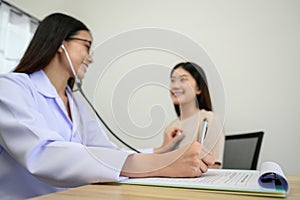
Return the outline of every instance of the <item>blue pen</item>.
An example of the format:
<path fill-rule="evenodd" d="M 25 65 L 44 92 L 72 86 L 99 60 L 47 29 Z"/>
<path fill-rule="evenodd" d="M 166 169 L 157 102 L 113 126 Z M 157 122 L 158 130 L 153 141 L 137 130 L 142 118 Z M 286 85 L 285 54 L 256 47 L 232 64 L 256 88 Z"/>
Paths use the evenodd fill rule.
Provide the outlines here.
<path fill-rule="evenodd" d="M 208 120 L 205 118 L 204 118 L 201 129 L 200 134 L 198 138 L 198 143 L 199 141 L 202 145 L 203 143 L 207 132 L 208 124 Z"/>

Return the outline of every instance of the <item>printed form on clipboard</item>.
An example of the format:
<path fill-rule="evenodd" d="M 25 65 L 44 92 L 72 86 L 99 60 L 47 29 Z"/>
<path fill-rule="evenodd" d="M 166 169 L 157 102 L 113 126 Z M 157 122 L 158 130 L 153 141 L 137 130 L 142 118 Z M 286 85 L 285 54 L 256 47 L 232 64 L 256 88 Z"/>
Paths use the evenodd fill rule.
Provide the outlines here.
<path fill-rule="evenodd" d="M 236 194 L 251 195 L 258 196 L 281 197 L 286 197 L 289 191 L 288 182 L 280 166 L 274 162 L 264 162 L 261 166 L 260 170 L 246 170 L 214 169 L 210 169 L 200 177 L 196 178 L 133 178 L 120 181 L 119 183 L 124 184 L 146 185 L 168 187 L 185 188 L 189 188 L 203 190 L 209 192 L 229 193 Z"/>

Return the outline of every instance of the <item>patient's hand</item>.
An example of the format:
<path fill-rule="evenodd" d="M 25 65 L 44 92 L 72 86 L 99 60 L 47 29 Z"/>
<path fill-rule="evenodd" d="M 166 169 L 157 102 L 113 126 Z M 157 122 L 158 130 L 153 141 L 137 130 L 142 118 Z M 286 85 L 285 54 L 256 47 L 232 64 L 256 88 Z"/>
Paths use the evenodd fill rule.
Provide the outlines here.
<path fill-rule="evenodd" d="M 164 134 L 164 141 L 161 147 L 157 148 L 154 149 L 154 152 L 157 153 L 165 153 L 170 151 L 175 150 L 185 136 L 183 132 L 178 128 L 171 128 L 167 130 L 166 130 Z"/>

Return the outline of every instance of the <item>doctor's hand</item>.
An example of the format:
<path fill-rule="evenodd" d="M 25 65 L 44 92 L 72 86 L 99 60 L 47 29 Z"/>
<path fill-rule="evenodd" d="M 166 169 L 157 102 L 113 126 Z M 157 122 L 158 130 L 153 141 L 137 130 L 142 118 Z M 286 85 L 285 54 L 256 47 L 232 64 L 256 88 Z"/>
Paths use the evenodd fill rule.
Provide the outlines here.
<path fill-rule="evenodd" d="M 202 175 L 203 173 L 207 172 L 208 168 L 212 166 L 214 163 L 214 158 L 212 154 L 203 148 L 203 145 L 197 142 L 193 142 L 193 143 L 185 147 L 183 147 L 174 151 L 169 153 L 173 154 L 175 153 L 177 157 L 178 158 L 171 163 L 171 164 L 164 168 L 162 172 L 161 173 L 168 176 L 169 177 L 198 177 Z"/>
<path fill-rule="evenodd" d="M 162 146 L 157 148 L 154 148 L 154 153 L 164 153 L 175 150 L 180 143 L 183 139 L 185 136 L 183 132 L 178 128 L 173 128 L 167 129 L 164 134 L 164 140 Z"/>

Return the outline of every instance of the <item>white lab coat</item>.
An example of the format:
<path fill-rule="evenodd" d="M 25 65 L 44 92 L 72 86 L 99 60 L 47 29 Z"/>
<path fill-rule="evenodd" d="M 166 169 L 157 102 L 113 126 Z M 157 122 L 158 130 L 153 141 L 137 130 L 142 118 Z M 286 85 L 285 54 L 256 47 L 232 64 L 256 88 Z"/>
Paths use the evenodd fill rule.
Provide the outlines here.
<path fill-rule="evenodd" d="M 21 199 L 28 198 L 90 183 L 98 182 L 117 181 L 119 177 L 121 169 L 127 157 L 131 153 L 120 150 L 112 143 L 108 139 L 101 125 L 93 118 L 84 104 L 77 98 L 73 98 L 71 90 L 68 88 L 67 93 L 70 104 L 72 116 L 72 121 L 68 116 L 66 109 L 60 97 L 44 72 L 42 70 L 29 75 L 21 73 L 13 73 L 6 75 L 0 77 L 0 199 Z"/>

